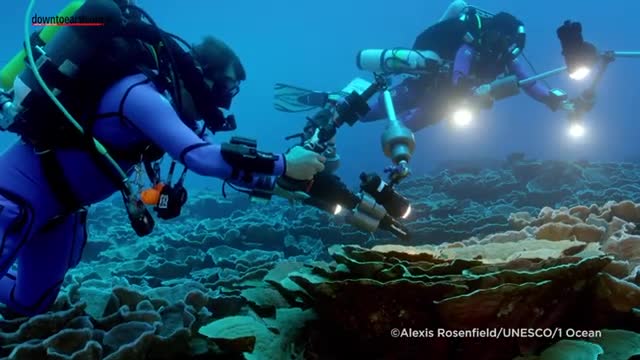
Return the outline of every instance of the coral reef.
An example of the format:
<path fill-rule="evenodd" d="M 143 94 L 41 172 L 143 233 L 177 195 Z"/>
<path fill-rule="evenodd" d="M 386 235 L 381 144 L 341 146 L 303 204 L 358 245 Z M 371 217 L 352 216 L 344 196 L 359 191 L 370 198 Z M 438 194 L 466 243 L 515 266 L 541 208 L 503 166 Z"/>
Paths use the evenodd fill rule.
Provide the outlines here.
<path fill-rule="evenodd" d="M 0 319 L 0 359 L 275 359 L 419 359 L 428 354 L 431 359 L 628 359 L 640 356 L 640 243 L 636 223 L 640 222 L 640 190 L 635 183 L 640 166 L 629 164 L 604 164 L 530 161 L 514 155 L 505 162 L 486 164 L 462 163 L 403 184 L 401 189 L 414 203 L 414 214 L 409 224 L 415 235 L 411 243 L 401 244 L 387 235 L 370 236 L 311 208 L 293 207 L 277 200 L 261 207 L 236 196 L 225 200 L 205 191 L 193 194 L 182 218 L 160 223 L 153 237 L 136 240 L 119 202 L 100 204 L 91 209 L 90 236 L 81 263 L 68 273 L 62 292 L 50 312 L 31 318 Z"/>

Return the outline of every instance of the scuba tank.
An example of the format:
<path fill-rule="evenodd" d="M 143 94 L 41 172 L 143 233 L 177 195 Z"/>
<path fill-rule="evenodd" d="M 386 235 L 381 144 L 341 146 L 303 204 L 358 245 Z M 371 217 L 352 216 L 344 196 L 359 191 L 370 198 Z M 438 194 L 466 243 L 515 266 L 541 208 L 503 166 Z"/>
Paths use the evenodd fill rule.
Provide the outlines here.
<path fill-rule="evenodd" d="M 434 73 L 439 71 L 443 63 L 438 54 L 432 51 L 422 51 L 410 49 L 365 49 L 358 52 L 356 58 L 356 64 L 359 69 L 376 73 L 378 72 L 385 73 L 409 73 L 413 74 Z"/>
<path fill-rule="evenodd" d="M 18 74 L 24 70 L 26 54 L 25 49 L 21 49 L 0 71 L 0 88 L 5 89 L 11 89 Z M 49 26 L 36 33 L 32 37 L 32 43 L 46 44 L 57 34 L 61 27 L 57 26 Z M 65 17 L 72 16 L 82 5 L 85 1 L 72 1 L 58 13 L 58 17 Z"/>
<path fill-rule="evenodd" d="M 75 119 L 91 111 L 107 86 L 118 78 L 112 76 L 125 75 L 108 66 L 114 49 L 112 40 L 122 32 L 123 14 L 117 2 L 110 0 L 88 0 L 84 2 L 75 1 L 60 12 L 60 16 L 72 16 L 101 19 L 104 26 L 91 26 L 53 27 L 31 35 L 29 17 L 35 4 L 35 0 L 30 0 L 24 23 L 25 44 L 24 49 L 28 66 L 22 66 L 14 59 L 23 57 L 22 53 L 15 56 L 9 64 L 2 69 L 3 83 L 14 85 L 10 92 L 2 91 L 0 98 L 2 109 L 0 120 L 3 129 L 20 135 L 24 141 L 31 144 L 37 150 L 50 150 L 42 152 L 42 165 L 47 181 L 57 186 L 56 194 L 68 214 L 74 212 L 83 207 L 76 200 L 64 177 L 60 166 L 54 154 L 56 148 L 67 146 L 79 146 L 87 149 L 97 155 L 97 164 L 121 191 L 132 227 L 138 236 L 151 234 L 155 224 L 153 218 L 141 200 L 135 198 L 128 176 L 108 153 L 106 148 L 89 134 Z M 126 52 L 124 56 L 134 56 Z"/>
<path fill-rule="evenodd" d="M 15 81 L 19 74 L 25 70 L 26 48 L 23 47 L 5 66 L 0 69 L 0 129 L 6 131 L 14 123 L 16 116 L 20 110 L 13 100 L 13 94 L 7 91 L 12 89 Z M 31 42 L 40 46 L 44 46 L 57 34 L 61 27 L 57 26 L 48 26 L 40 31 L 34 32 L 30 38 Z M 82 5 L 85 1 L 72 1 L 56 15 L 62 17 L 72 16 Z"/>
<path fill-rule="evenodd" d="M 45 84 L 51 84 L 55 90 L 55 97 L 64 107 L 66 111 L 76 117 L 82 116 L 85 109 L 87 96 L 98 99 L 102 91 L 96 74 L 101 70 L 98 62 L 94 61 L 115 35 L 121 32 L 122 14 L 117 4 L 111 0 L 88 0 L 74 12 L 72 16 L 103 19 L 103 26 L 76 26 L 62 27 L 44 46 L 34 43 L 33 58 L 37 67 L 33 70 L 30 65 L 19 73 L 14 83 L 14 104 L 21 109 L 13 124 L 7 129 L 20 135 L 35 146 L 42 146 L 44 150 L 51 146 L 52 137 L 66 135 L 66 139 L 84 135 L 77 131 L 61 111 L 40 82 L 39 76 Z M 79 94 L 84 95 L 78 100 Z"/>
<path fill-rule="evenodd" d="M 440 22 L 453 18 L 458 17 L 468 6 L 466 2 L 462 0 L 454 0 L 447 8 L 443 14 L 440 18 L 439 21 Z"/>

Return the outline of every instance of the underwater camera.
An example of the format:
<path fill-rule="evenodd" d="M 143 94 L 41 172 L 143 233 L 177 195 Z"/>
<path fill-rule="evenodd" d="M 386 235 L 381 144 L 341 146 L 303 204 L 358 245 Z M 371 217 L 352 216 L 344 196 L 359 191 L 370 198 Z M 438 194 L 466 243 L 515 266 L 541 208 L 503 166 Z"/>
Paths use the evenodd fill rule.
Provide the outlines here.
<path fill-rule="evenodd" d="M 361 191 L 358 195 L 359 202 L 355 208 L 347 215 L 347 222 L 361 229 L 372 232 L 378 229 L 389 231 L 399 238 L 406 241 L 410 240 L 411 236 L 409 230 L 397 218 L 406 218 L 410 214 L 411 206 L 408 200 L 393 189 L 393 187 L 385 183 L 378 175 L 361 173 Z"/>
<path fill-rule="evenodd" d="M 558 28 L 556 32 L 561 44 L 563 55 L 571 78 L 575 80 L 581 80 L 590 74 L 592 68 L 598 60 L 598 52 L 595 46 L 588 42 L 584 41 L 582 34 L 582 27 L 581 23 L 567 20 Z"/>
<path fill-rule="evenodd" d="M 410 208 L 408 201 L 394 190 L 391 186 L 387 185 L 376 175 L 369 175 L 361 188 L 360 194 L 353 193 L 336 175 L 324 173 L 317 175 L 308 193 L 310 197 L 304 200 L 303 203 L 336 215 L 346 212 L 346 222 L 366 232 L 374 232 L 378 230 L 383 230 L 391 232 L 397 237 L 404 240 L 409 240 L 411 236 L 408 229 L 386 208 L 393 209 L 393 211 L 402 215 L 408 215 Z M 380 203 L 381 199 L 385 204 Z"/>
<path fill-rule="evenodd" d="M 361 189 L 375 199 L 376 202 L 383 206 L 389 215 L 395 218 L 400 218 L 405 219 L 411 214 L 411 205 L 409 200 L 400 194 L 391 186 L 382 180 L 382 178 L 376 174 L 369 174 L 363 173 L 360 175 L 361 183 Z"/>

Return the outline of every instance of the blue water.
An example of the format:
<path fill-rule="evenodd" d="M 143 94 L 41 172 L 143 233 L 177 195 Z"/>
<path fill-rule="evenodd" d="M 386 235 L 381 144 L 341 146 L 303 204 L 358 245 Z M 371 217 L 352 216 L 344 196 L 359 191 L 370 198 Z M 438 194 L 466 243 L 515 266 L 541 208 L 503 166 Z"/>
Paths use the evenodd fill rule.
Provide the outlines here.
<path fill-rule="evenodd" d="M 207 33 L 217 36 L 229 43 L 239 54 L 248 72 L 248 78 L 232 107 L 240 124 L 235 134 L 258 138 L 261 149 L 280 152 L 292 144 L 283 137 L 299 131 L 304 124 L 304 116 L 276 112 L 272 105 L 274 82 L 283 82 L 320 90 L 338 90 L 356 76 L 371 77 L 355 67 L 355 56 L 359 49 L 411 46 L 416 35 L 437 20 L 448 6 L 449 1 L 326 0 L 321 2 L 308 2 L 289 0 L 263 1 L 250 0 L 218 1 L 191 0 L 186 1 L 148 0 L 139 2 L 162 27 L 194 43 Z M 453 131 L 442 123 L 416 133 L 417 146 L 412 163 L 415 173 L 427 171 L 443 159 L 502 158 L 511 152 L 524 152 L 532 157 L 548 159 L 584 159 L 619 161 L 639 157 L 637 139 L 640 129 L 634 102 L 640 92 L 640 59 L 620 59 L 612 64 L 601 86 L 596 108 L 588 115 L 588 134 L 582 141 L 573 141 L 566 136 L 566 121 L 560 113 L 553 113 L 524 94 L 498 103 L 492 109 L 481 114 L 472 129 Z M 505 1 L 488 0 L 469 3 L 493 12 L 506 11 L 513 13 L 525 23 L 528 35 L 525 53 L 539 72 L 563 65 L 555 29 L 566 19 L 582 21 L 586 39 L 595 43 L 600 49 L 639 50 L 637 19 L 640 3 L 626 0 L 592 1 Z M 349 183 L 354 184 L 360 171 L 380 171 L 389 163 L 380 150 L 380 135 L 385 122 L 340 128 L 337 142 L 344 162 L 339 173 Z M 5 0 L 0 28 L 4 34 L 0 57 L 6 61 L 22 46 L 23 20 L 27 4 L 26 0 Z M 34 11 L 39 15 L 50 16 L 66 5 L 67 0 L 38 1 Z M 566 88 L 573 95 L 577 95 L 581 85 L 569 82 L 566 75 L 550 79 L 550 85 Z M 187 182 L 193 187 L 218 187 L 220 181 L 193 176 Z M 16 139 L 12 135 L 0 134 L 0 148 L 3 149 Z M 218 141 L 227 140 L 231 134 L 222 134 Z"/>

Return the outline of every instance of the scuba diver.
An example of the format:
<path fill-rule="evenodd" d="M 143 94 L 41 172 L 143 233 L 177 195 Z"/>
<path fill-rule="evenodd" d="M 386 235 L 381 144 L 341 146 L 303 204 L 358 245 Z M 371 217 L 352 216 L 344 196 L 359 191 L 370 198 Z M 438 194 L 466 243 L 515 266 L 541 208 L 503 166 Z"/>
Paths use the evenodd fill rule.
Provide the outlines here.
<path fill-rule="evenodd" d="M 408 76 L 391 88 L 395 108 L 401 115 L 403 124 L 415 132 L 448 117 L 461 107 L 490 108 L 494 101 L 489 84 L 504 76 L 515 75 L 518 80 L 524 80 L 535 75 L 526 65 L 526 60 L 522 55 L 526 40 L 524 24 L 512 14 L 501 12 L 494 15 L 466 5 L 460 15 L 456 17 L 453 12 L 447 17 L 423 31 L 415 40 L 412 49 L 425 57 L 426 67 L 431 69 L 417 76 Z M 572 111 L 574 107 L 573 103 L 567 99 L 565 92 L 559 89 L 551 89 L 540 81 L 533 81 L 521 86 L 525 93 L 535 100 L 545 105 L 552 111 L 563 110 Z M 371 111 L 360 120 L 364 122 L 374 121 L 386 118 L 386 110 L 383 100 L 380 96 L 370 103 Z M 369 59 L 360 58 L 358 63 L 364 65 Z M 359 56 L 366 56 L 368 52 L 361 52 Z M 464 2 L 454 1 L 459 4 Z"/>
<path fill-rule="evenodd" d="M 283 154 L 258 151 L 254 140 L 236 137 L 221 145 L 203 140 L 206 132 L 230 131 L 236 128 L 233 116 L 225 114 L 246 75 L 239 58 L 224 42 L 208 36 L 201 43 L 191 46 L 178 37 L 161 30 L 142 9 L 125 1 L 87 0 L 73 3 L 64 10 L 80 17 L 105 19 L 102 27 L 54 27 L 50 27 L 25 37 L 25 48 L 1 72 L 2 86 L 0 128 L 19 135 L 21 139 L 0 156 L 0 230 L 3 239 L 0 248 L 0 302 L 6 306 L 5 311 L 16 316 L 30 316 L 46 312 L 57 297 L 67 271 L 79 263 L 87 238 L 87 207 L 105 199 L 120 190 L 132 227 L 139 237 L 152 233 L 154 221 L 146 206 L 152 205 L 161 219 L 176 218 L 186 200 L 186 191 L 182 185 L 184 174 L 173 185 L 171 179 L 176 161 L 198 174 L 222 179 L 261 198 L 261 191 L 272 191 L 278 176 L 307 181 L 324 168 L 322 156 L 298 146 Z M 135 184 L 141 187 L 139 176 L 143 165 L 153 185 L 153 189 L 135 191 L 129 177 L 136 175 Z M 167 179 L 161 179 L 158 161 L 167 153 L 173 160 Z M 25 24 L 25 34 L 29 34 L 29 24 Z"/>
<path fill-rule="evenodd" d="M 356 62 L 359 69 L 386 74 L 394 84 L 389 87 L 395 110 L 404 125 L 414 132 L 447 118 L 460 108 L 490 108 L 496 99 L 489 84 L 504 76 L 513 75 L 522 80 L 535 75 L 526 65 L 523 53 L 527 36 L 523 23 L 513 15 L 503 12 L 492 14 L 469 5 L 464 1 L 457 0 L 452 2 L 439 21 L 417 36 L 411 49 L 369 49 L 358 52 Z M 275 107 L 280 111 L 297 112 L 324 106 L 341 94 L 307 90 L 277 83 Z M 524 92 L 553 111 L 564 110 L 571 112 L 574 108 L 573 102 L 567 99 L 566 93 L 559 89 L 551 89 L 540 81 L 532 81 L 521 86 Z M 358 121 L 369 122 L 388 119 L 383 93 L 369 101 L 370 111 Z"/>

